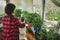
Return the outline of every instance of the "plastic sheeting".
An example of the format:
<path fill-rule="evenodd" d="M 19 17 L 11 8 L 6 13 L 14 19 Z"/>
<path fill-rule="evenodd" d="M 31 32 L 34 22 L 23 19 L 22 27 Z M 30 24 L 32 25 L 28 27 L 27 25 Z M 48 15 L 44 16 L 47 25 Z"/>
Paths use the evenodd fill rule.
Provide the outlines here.
<path fill-rule="evenodd" d="M 3 0 L 0 0 L 0 14 L 4 12 L 4 8 L 6 4 L 7 3 Z"/>

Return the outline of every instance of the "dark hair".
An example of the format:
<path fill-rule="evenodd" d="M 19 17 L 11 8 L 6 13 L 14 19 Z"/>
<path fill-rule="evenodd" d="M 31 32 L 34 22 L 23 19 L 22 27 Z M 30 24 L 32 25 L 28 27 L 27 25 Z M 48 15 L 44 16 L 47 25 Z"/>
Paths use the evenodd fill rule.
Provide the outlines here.
<path fill-rule="evenodd" d="M 5 8 L 5 12 L 8 16 L 9 15 L 10 18 L 13 18 L 12 12 L 13 14 L 15 7 L 15 5 L 11 3 L 8 3 Z"/>

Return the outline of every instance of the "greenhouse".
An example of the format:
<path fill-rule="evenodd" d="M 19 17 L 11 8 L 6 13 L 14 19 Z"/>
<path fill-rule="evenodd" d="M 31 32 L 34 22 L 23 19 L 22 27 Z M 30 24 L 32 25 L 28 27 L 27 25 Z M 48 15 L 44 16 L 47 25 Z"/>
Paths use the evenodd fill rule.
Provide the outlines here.
<path fill-rule="evenodd" d="M 0 40 L 60 40 L 60 0 L 0 0 Z"/>

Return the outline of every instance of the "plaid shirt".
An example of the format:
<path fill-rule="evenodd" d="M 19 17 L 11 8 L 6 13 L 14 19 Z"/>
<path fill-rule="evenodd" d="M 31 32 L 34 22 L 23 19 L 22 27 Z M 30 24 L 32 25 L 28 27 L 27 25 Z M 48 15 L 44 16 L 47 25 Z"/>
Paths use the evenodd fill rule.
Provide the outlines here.
<path fill-rule="evenodd" d="M 10 17 L 7 15 L 3 17 L 2 20 L 3 27 L 1 28 L 3 28 L 2 33 L 2 40 L 19 40 L 19 31 L 18 27 L 19 27 L 23 28 L 25 25 L 26 24 L 21 24 L 18 19 L 14 17 L 12 21 L 10 21 Z"/>

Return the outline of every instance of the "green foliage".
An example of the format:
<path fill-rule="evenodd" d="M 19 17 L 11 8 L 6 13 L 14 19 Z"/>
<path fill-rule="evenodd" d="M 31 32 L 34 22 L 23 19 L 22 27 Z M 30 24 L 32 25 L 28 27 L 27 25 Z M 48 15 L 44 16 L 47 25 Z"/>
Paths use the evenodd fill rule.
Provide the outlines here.
<path fill-rule="evenodd" d="M 33 24 L 33 25 L 37 27 L 41 27 L 43 25 L 43 21 L 40 15 L 36 13 L 25 13 L 25 17 L 28 22 Z"/>
<path fill-rule="evenodd" d="M 2 27 L 0 27 L 0 32 L 2 32 Z"/>
<path fill-rule="evenodd" d="M 46 14 L 47 18 L 45 19 L 54 20 L 60 20 L 60 12 L 50 12 Z"/>
<path fill-rule="evenodd" d="M 33 19 L 32 17 L 33 21 L 32 21 L 34 26 L 39 27 L 41 27 L 43 25 L 43 21 L 40 15 L 36 13 L 33 13 L 32 15 Z"/>
<path fill-rule="evenodd" d="M 51 31 L 47 32 L 47 40 L 55 40 L 57 36 L 55 32 L 53 30 L 49 30 Z"/>
<path fill-rule="evenodd" d="M 36 40 L 60 40 L 60 35 L 56 33 L 55 32 L 54 30 L 50 30 L 48 33 L 46 30 L 47 29 L 43 29 L 39 32 L 36 32 L 35 36 L 36 34 Z"/>
<path fill-rule="evenodd" d="M 46 40 L 46 30 L 45 29 L 40 31 L 35 32 L 36 40 Z"/>
<path fill-rule="evenodd" d="M 2 17 L 6 14 L 3 13 L 1 14 L 0 15 L 0 34 L 2 31 L 1 23 L 2 21 Z"/>
<path fill-rule="evenodd" d="M 20 17 L 22 13 L 21 9 L 16 9 L 15 11 L 15 15 L 16 17 Z"/>
<path fill-rule="evenodd" d="M 0 17 L 2 17 L 6 14 L 3 13 L 1 15 L 0 13 Z"/>
<path fill-rule="evenodd" d="M 27 11 L 21 11 L 21 9 L 16 9 L 15 14 L 16 17 L 20 17 L 22 13 L 23 13 L 25 17 L 28 22 L 33 24 L 33 25 L 37 27 L 41 27 L 43 25 L 43 21 L 40 15 L 36 13 L 31 13 Z"/>
<path fill-rule="evenodd" d="M 0 24 L 2 21 L 2 17 L 6 14 L 3 13 L 1 14 L 0 15 Z"/>
<path fill-rule="evenodd" d="M 26 19 L 29 23 L 32 23 L 32 15 L 31 17 L 32 14 L 26 11 L 23 11 L 24 15 Z"/>

